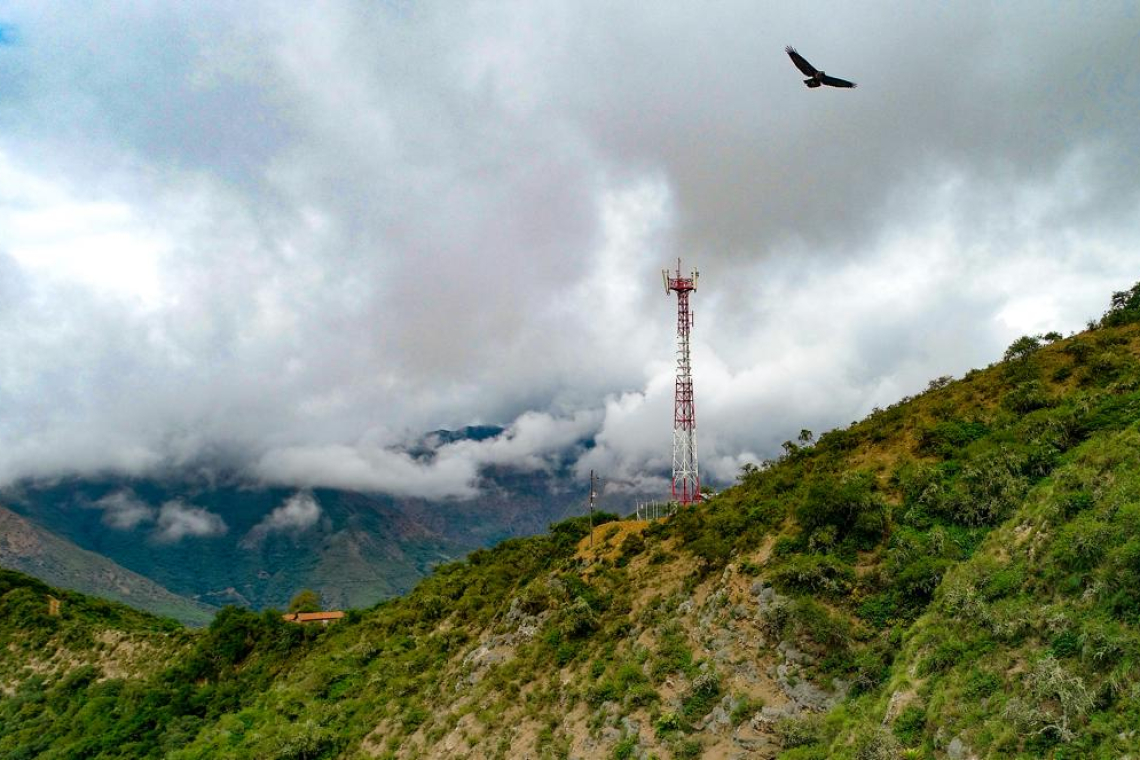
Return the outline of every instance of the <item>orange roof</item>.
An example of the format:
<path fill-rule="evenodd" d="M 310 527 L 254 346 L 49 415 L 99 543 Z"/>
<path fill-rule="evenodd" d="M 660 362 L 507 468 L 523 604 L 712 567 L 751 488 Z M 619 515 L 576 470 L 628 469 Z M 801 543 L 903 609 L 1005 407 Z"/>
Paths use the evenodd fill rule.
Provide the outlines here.
<path fill-rule="evenodd" d="M 292 622 L 315 622 L 341 619 L 345 616 L 345 612 L 341 611 L 323 611 L 321 612 L 309 612 L 289 613 L 282 616 L 284 620 Z"/>

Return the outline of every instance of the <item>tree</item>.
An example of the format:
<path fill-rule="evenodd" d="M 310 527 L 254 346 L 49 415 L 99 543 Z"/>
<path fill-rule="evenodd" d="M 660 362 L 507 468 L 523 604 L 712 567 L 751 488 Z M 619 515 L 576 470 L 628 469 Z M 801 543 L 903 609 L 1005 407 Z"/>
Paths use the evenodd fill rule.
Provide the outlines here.
<path fill-rule="evenodd" d="M 302 589 L 291 599 L 288 609 L 288 613 L 309 612 L 317 612 L 322 610 L 322 602 L 319 594 L 309 589 Z"/>
<path fill-rule="evenodd" d="M 1013 342 L 1007 349 L 1003 358 L 1006 361 L 1022 361 L 1026 359 L 1038 350 L 1041 346 L 1041 342 L 1039 338 L 1032 336 L 1022 336 Z"/>

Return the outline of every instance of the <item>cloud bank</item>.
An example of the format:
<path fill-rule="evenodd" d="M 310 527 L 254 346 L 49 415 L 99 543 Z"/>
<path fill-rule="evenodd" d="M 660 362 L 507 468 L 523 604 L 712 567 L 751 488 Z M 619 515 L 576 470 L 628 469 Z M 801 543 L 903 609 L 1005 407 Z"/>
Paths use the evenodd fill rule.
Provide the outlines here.
<path fill-rule="evenodd" d="M 657 488 L 670 463 L 674 304 L 660 289 L 659 270 L 680 256 L 703 272 L 695 297 L 694 366 L 702 469 L 721 483 L 806 427 L 820 432 L 921 389 L 930 378 L 989 363 L 1021 333 L 1078 329 L 1134 278 L 1140 234 L 1140 67 L 1132 66 L 1138 11 L 1128 2 L 1042 9 L 1036 3 L 770 7 L 745 2 L 677 3 L 654 9 L 560 3 L 368 4 L 344 1 L 301 10 L 268 3 L 148 8 L 127 1 L 80 8 L 16 1 L 0 9 L 0 467 L 0 483 L 65 474 L 151 474 L 188 466 L 225 466 L 267 483 L 305 488 L 332 486 L 441 498 L 471 496 L 487 464 L 549 468 L 569 451 L 581 471 L 596 468 L 629 486 Z M 856 91 L 808 91 L 782 51 L 785 44 L 860 83 Z M 426 431 L 482 423 L 504 425 L 500 440 L 447 443 L 425 458 L 408 453 Z M 165 505 L 152 517 L 163 540 L 225 529 L 195 508 Z M 104 520 L 145 523 L 147 513 L 107 504 Z"/>

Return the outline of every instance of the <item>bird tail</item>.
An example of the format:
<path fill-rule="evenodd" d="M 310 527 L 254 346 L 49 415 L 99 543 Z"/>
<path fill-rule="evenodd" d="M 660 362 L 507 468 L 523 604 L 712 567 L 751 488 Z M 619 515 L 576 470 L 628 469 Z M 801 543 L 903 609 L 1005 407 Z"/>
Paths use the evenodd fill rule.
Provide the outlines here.
<path fill-rule="evenodd" d="M 805 79 L 804 82 L 807 87 L 812 88 L 817 88 L 821 86 L 821 84 L 818 80 L 814 79 Z"/>

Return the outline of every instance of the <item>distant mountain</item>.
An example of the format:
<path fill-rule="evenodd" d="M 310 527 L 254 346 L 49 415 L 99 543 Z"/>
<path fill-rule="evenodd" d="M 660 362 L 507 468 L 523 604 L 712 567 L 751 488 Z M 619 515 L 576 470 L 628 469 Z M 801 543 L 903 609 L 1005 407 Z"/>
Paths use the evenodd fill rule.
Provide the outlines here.
<path fill-rule="evenodd" d="M 568 470 L 520 472 L 506 467 L 489 467 L 483 472 L 482 493 L 474 499 L 434 501 L 325 489 L 302 493 L 293 489 L 254 487 L 237 480 L 206 480 L 187 475 L 162 479 L 77 479 L 49 483 L 25 483 L 0 494 L 4 504 L 35 525 L 148 578 L 178 594 L 212 606 L 235 604 L 254 608 L 283 607 L 300 588 L 316 589 L 328 607 L 365 607 L 409 590 L 436 565 L 505 539 L 541 533 L 552 522 L 583 512 L 585 495 Z M 431 448 L 459 440 L 482 440 L 503 433 L 501 428 L 484 426 L 436 431 L 426 436 L 420 456 L 431 456 Z M 47 577 L 61 585 L 79 586 Z"/>
<path fill-rule="evenodd" d="M 216 609 L 177 595 L 148 579 L 119 565 L 101 555 L 83 549 L 57 536 L 0 506 L 0 567 L 24 572 L 54 585 L 122 602 L 158 615 L 170 617 L 190 625 L 206 625 Z"/>

